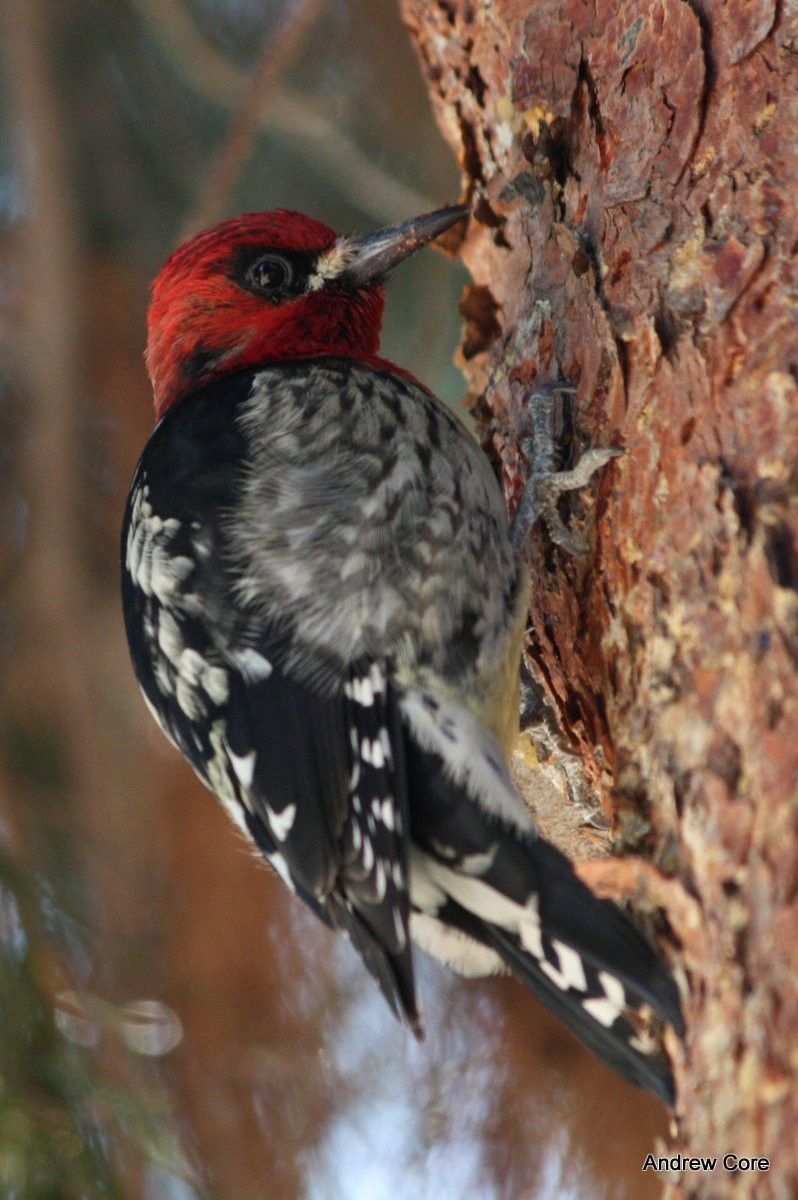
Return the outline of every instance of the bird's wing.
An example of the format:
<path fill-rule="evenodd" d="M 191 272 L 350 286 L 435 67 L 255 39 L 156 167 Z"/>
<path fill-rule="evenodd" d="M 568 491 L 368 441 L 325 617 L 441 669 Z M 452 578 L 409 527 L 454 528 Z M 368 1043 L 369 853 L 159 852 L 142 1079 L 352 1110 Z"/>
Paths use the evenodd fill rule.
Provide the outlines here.
<path fill-rule="evenodd" d="M 380 663 L 372 661 L 353 667 L 341 692 L 326 696 L 287 675 L 262 634 L 257 652 L 249 651 L 249 662 L 259 666 L 256 678 L 241 671 L 241 661 L 231 664 L 231 687 L 223 748 L 236 776 L 248 825 L 260 824 L 269 836 L 264 855 L 288 884 L 305 898 L 312 897 L 335 925 L 345 931 L 379 983 L 393 1010 L 419 1032 L 408 925 L 407 862 L 408 831 L 402 757 L 396 754 L 398 714 Z"/>
<path fill-rule="evenodd" d="M 379 663 L 364 658 L 322 671 L 322 653 L 306 652 L 302 678 L 286 664 L 286 632 L 241 597 L 241 571 L 231 555 L 229 521 L 246 462 L 241 429 L 232 418 L 235 397 L 220 398 L 213 389 L 192 401 L 189 422 L 177 408 L 161 422 L 143 456 L 132 487 L 122 534 L 122 594 L 131 655 L 142 692 L 163 730 L 286 881 L 321 918 L 346 930 L 396 1011 L 418 1028 L 407 924 L 407 825 L 401 767 L 391 752 L 397 716 Z M 246 401 L 252 381 L 244 377 L 238 383 L 238 403 Z"/>
<path fill-rule="evenodd" d="M 351 669 L 346 683 L 337 693 L 327 694 L 291 677 L 280 664 L 279 639 L 249 634 L 246 648 L 220 647 L 202 616 L 162 604 L 138 591 L 127 603 L 143 605 L 143 622 L 130 621 L 136 627 L 148 622 L 156 637 L 131 641 L 138 678 L 147 702 L 165 732 L 284 881 L 322 920 L 346 932 L 398 1016 L 420 1034 L 408 925 L 407 864 L 408 825 L 402 755 L 396 754 L 398 714 L 381 666 L 373 661 Z"/>

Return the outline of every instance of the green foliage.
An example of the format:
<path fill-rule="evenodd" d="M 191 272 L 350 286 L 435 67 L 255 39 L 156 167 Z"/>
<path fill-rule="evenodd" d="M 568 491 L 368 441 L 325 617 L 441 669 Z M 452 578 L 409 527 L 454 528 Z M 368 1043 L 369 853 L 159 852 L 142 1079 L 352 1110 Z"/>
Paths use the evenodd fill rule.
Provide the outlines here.
<path fill-rule="evenodd" d="M 191 1170 L 182 1151 L 163 1088 L 144 1085 L 136 1075 L 137 1063 L 132 1054 L 121 1060 L 130 1070 L 130 1090 L 108 1085 L 99 1053 L 68 1038 L 59 1026 L 58 1005 L 44 980 L 56 952 L 41 920 L 40 897 L 5 852 L 0 852 L 0 1194 L 6 1200 L 113 1200 L 129 1193 L 121 1186 L 121 1164 L 126 1163 L 150 1176 L 183 1179 L 189 1196 L 198 1195 L 189 1182 Z"/>

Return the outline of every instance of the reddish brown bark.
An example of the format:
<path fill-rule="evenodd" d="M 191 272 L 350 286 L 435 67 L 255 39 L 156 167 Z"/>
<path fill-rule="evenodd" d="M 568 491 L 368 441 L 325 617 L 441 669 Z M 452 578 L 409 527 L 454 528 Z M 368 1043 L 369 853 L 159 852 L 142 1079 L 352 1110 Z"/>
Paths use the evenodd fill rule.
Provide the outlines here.
<path fill-rule="evenodd" d="M 796 312 L 798 65 L 794 7 L 760 0 L 634 2 L 401 0 L 443 130 L 458 154 L 476 209 L 462 252 L 475 281 L 466 299 L 462 363 L 513 503 L 519 495 L 524 465 L 517 442 L 528 431 L 522 397 L 537 383 L 563 376 L 576 382 L 576 441 L 625 448 L 588 497 L 571 503 L 571 520 L 582 512 L 593 548 L 583 560 L 566 557 L 537 532 L 527 547 L 535 581 L 528 649 L 563 728 L 614 816 L 626 847 L 649 861 L 591 873 L 604 890 L 663 905 L 679 944 L 675 960 L 686 990 L 687 1040 L 677 1055 L 679 1125 L 672 1152 L 767 1157 L 768 1173 L 684 1172 L 667 1183 L 668 1197 L 790 1197 L 798 1190 L 796 1075 L 798 1071 L 798 873 L 796 797 L 798 774 L 798 506 L 796 502 L 798 331 Z"/>

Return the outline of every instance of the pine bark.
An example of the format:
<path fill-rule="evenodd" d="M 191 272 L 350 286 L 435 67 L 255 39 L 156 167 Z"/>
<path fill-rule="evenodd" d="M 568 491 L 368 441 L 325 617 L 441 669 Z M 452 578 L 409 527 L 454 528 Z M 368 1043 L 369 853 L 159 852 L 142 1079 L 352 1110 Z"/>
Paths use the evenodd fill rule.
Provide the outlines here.
<path fill-rule="evenodd" d="M 577 385 L 572 405 L 574 446 L 615 445 L 626 451 L 566 511 L 588 534 L 591 551 L 581 559 L 562 554 L 538 529 L 526 549 L 534 579 L 528 653 L 563 733 L 610 814 L 629 863 L 585 870 L 605 892 L 664 909 L 684 993 L 687 1039 L 675 1052 L 679 1094 L 672 1154 L 719 1156 L 715 1172 L 684 1170 L 667 1178 L 668 1200 L 726 1196 L 788 1199 L 798 1193 L 798 752 L 798 206 L 798 18 L 795 4 L 760 0 L 597 0 L 589 5 L 573 0 L 400 0 L 442 128 L 458 156 L 475 210 L 461 253 L 474 279 L 464 299 L 465 333 L 459 352 L 486 444 L 500 466 L 511 509 L 519 497 L 526 467 L 522 444 L 529 432 L 528 397 L 542 382 L 565 377 Z M 728 1172 L 721 1161 L 726 1153 L 769 1160 L 769 1170 Z"/>

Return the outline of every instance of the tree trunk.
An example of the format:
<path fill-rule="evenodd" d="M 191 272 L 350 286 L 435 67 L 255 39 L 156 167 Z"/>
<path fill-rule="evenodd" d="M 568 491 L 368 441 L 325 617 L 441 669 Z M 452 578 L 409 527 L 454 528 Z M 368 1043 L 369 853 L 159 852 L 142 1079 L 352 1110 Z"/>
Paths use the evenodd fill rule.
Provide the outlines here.
<path fill-rule="evenodd" d="M 620 446 L 626 452 L 568 505 L 569 521 L 586 530 L 591 550 L 582 559 L 565 555 L 538 529 L 525 547 L 535 580 L 528 646 L 531 664 L 584 771 L 613 817 L 630 864 L 585 866 L 585 874 L 607 893 L 662 906 L 675 937 L 672 959 L 684 989 L 687 1037 L 676 1053 L 679 1131 L 664 1155 L 718 1156 L 714 1171 L 684 1170 L 667 1176 L 667 1197 L 791 1197 L 798 1193 L 798 853 L 798 693 L 795 671 L 798 654 L 798 313 L 798 151 L 798 41 L 795 4 L 756 0 L 660 0 L 656 3 L 564 0 L 400 0 L 444 131 L 456 151 L 477 210 L 461 252 L 474 280 L 465 297 L 462 360 L 486 443 L 500 465 L 511 507 L 519 498 L 526 466 L 519 444 L 530 432 L 529 397 L 541 383 L 563 377 L 573 382 L 573 434 L 578 445 Z M 769 1160 L 769 1170 L 730 1171 L 725 1155 Z"/>

